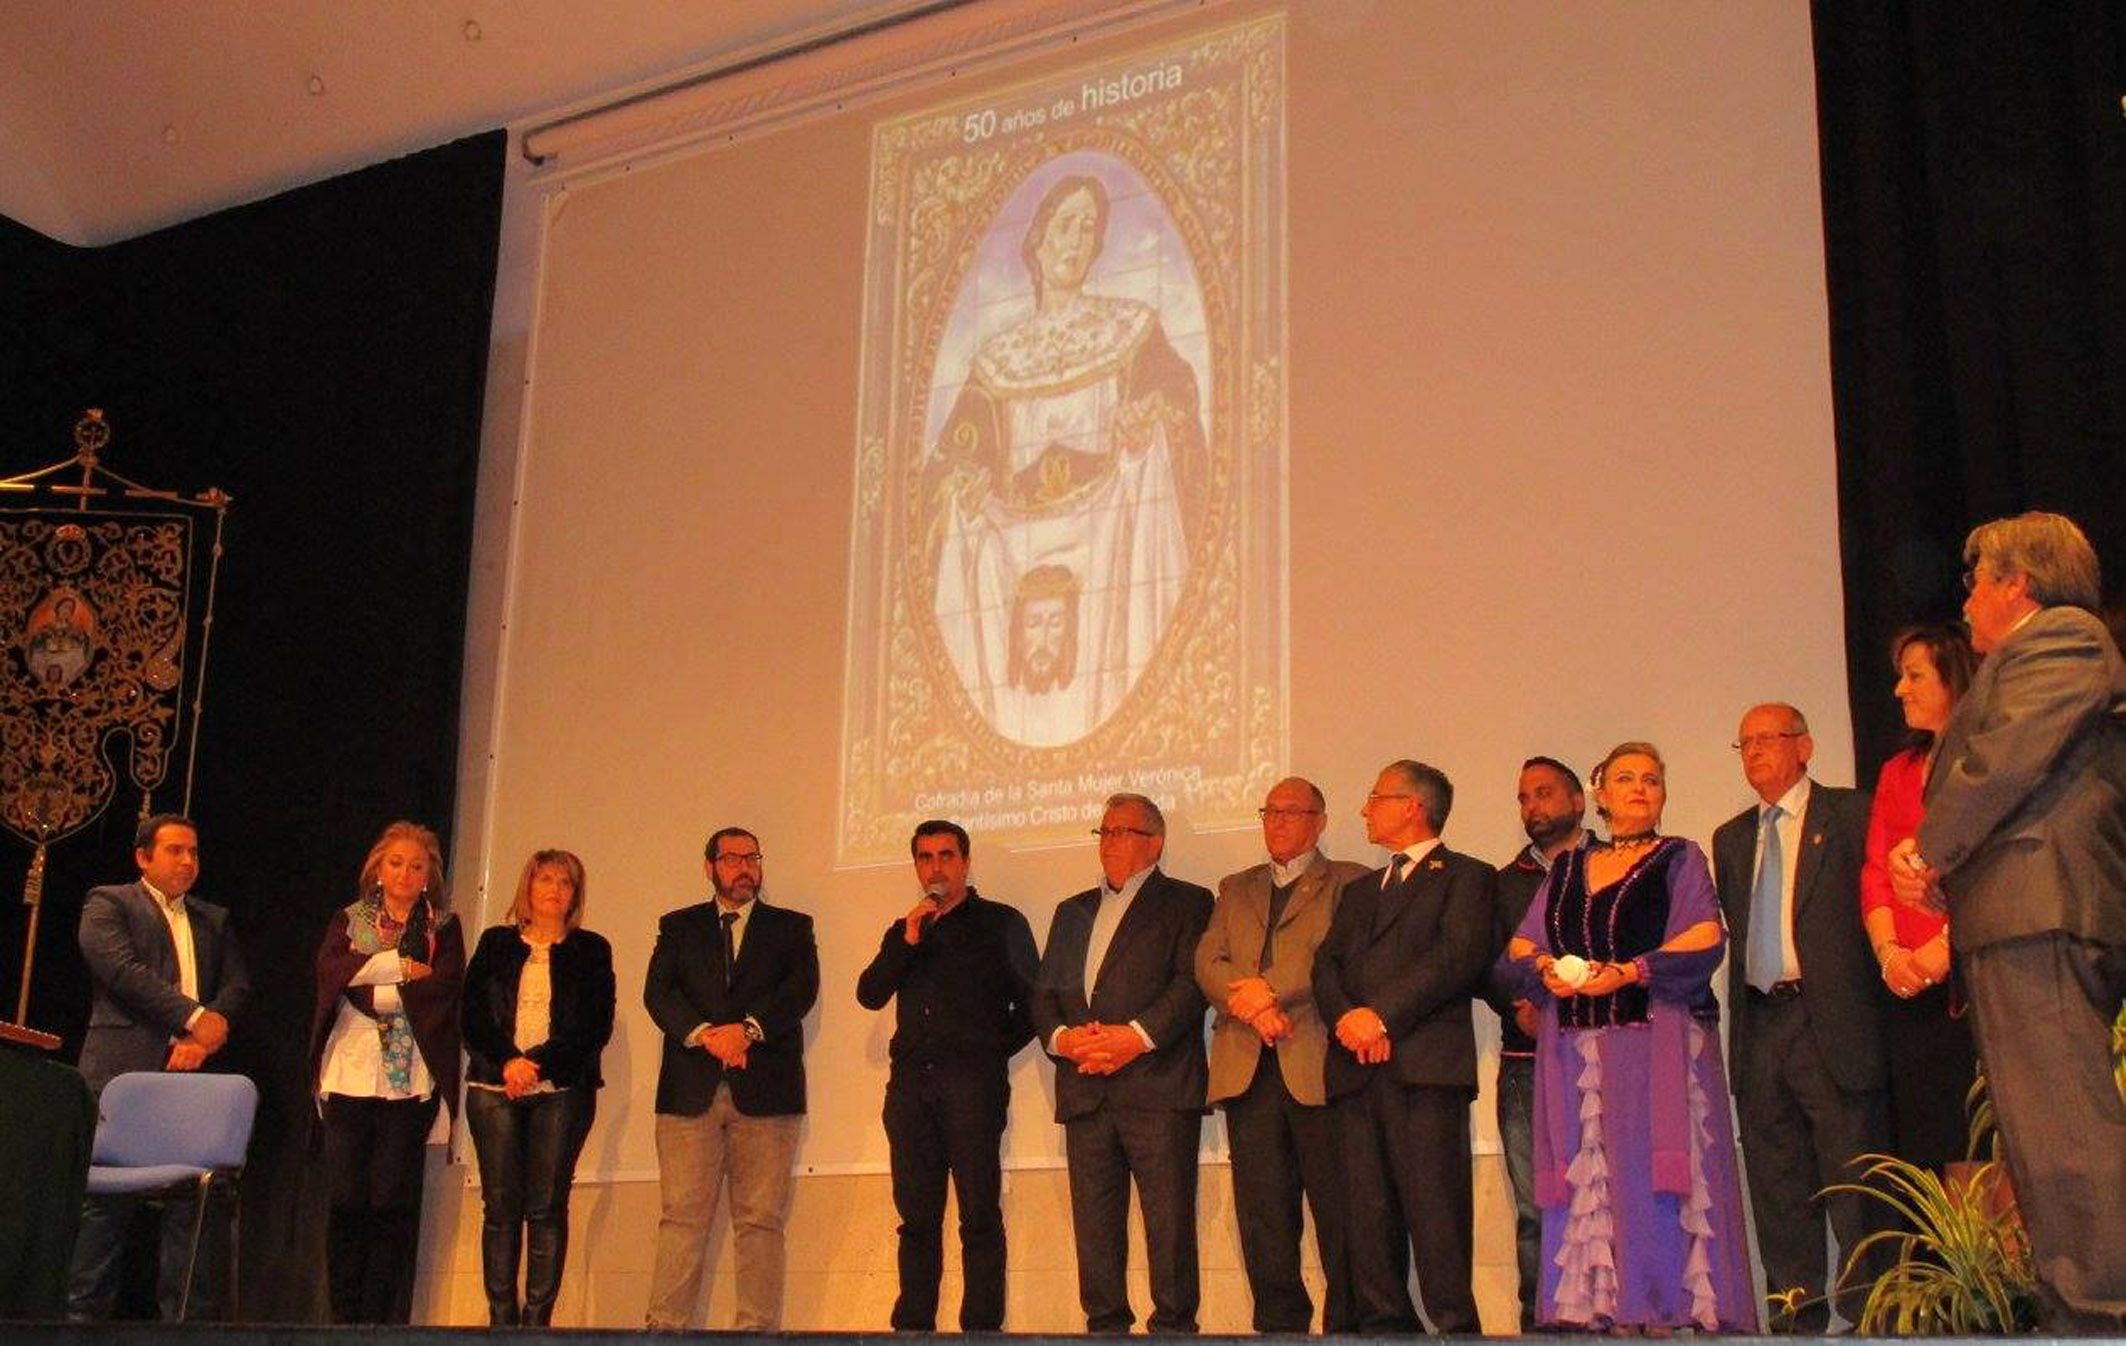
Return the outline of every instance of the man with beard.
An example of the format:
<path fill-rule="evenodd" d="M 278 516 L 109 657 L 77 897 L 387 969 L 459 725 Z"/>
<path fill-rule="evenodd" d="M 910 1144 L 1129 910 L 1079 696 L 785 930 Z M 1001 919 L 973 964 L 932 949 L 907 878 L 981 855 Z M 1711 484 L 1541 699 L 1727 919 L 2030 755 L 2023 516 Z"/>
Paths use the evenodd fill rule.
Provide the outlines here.
<path fill-rule="evenodd" d="M 1034 697 L 1070 688 L 1076 674 L 1079 585 L 1072 572 L 1058 565 L 1044 565 L 1029 572 L 1019 583 L 1007 672 L 1010 685 Z"/>
<path fill-rule="evenodd" d="M 1314 1308 L 1301 1278 L 1302 1193 L 1314 1216 L 1326 1289 L 1321 1327 L 1326 1334 L 1351 1331 L 1356 1321 L 1344 1248 L 1342 1166 L 1322 1080 L 1328 1033 L 1314 1005 L 1311 977 L 1315 951 L 1325 936 L 1344 884 L 1367 871 L 1358 862 L 1330 860 L 1318 847 L 1327 822 L 1324 795 L 1311 781 L 1293 776 L 1271 788 L 1260 811 L 1267 861 L 1220 880 L 1214 913 L 1195 954 L 1196 981 L 1216 1010 L 1211 1046 L 1208 1102 L 1225 1107 L 1236 1218 L 1257 1332 L 1306 1333 Z"/>
<path fill-rule="evenodd" d="M 815 1002 L 820 973 L 811 917 L 760 901 L 764 862 L 757 837 L 743 828 L 727 827 L 711 835 L 703 864 L 715 897 L 664 915 L 646 977 L 644 1002 L 664 1037 L 655 1105 L 661 1207 L 647 1324 L 651 1329 L 686 1330 L 699 1304 L 708 1236 L 721 1190 L 728 1182 L 736 1266 L 736 1331 L 775 1332 L 780 1324 L 784 1275 L 784 1229 L 805 1095 L 802 1020 Z"/>
<path fill-rule="evenodd" d="M 935 818 L 918 824 L 909 843 L 921 899 L 885 930 L 878 953 L 858 978 L 857 1001 L 871 1011 L 898 999 L 883 1117 L 889 1147 L 894 1202 L 900 1219 L 898 1254 L 899 1292 L 890 1320 L 895 1331 L 935 1331 L 942 1265 L 942 1229 L 948 1177 L 958 1199 L 963 1287 L 958 1324 L 963 1332 L 999 1331 L 1005 1310 L 1006 1238 L 1002 1216 L 999 1147 L 1010 1100 L 1009 1061 L 1034 1036 L 1029 1012 L 1037 956 L 1029 925 L 1017 908 L 982 897 L 968 881 L 970 842 L 957 823 Z"/>
<path fill-rule="evenodd" d="M 1496 1119 L 1515 1204 L 1521 1331 L 1534 1328 L 1541 1242 L 1540 1210 L 1535 1201 L 1532 1149 L 1535 1013 L 1527 1000 L 1515 997 L 1496 976 L 1486 998 L 1501 1019 L 1501 1042 L 1495 1101 Z M 1518 783 L 1518 805 L 1529 845 L 1498 868 L 1496 888 L 1497 944 L 1503 950 L 1558 857 L 1588 843 L 1591 834 L 1582 826 L 1586 805 L 1583 785 L 1576 773 L 1558 759 L 1540 755 L 1523 762 Z"/>

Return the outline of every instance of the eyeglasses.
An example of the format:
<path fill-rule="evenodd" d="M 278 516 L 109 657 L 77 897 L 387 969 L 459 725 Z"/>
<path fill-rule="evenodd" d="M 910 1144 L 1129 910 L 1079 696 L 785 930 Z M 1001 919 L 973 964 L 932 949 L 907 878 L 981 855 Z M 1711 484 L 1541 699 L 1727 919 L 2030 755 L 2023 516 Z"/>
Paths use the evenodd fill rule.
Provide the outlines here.
<path fill-rule="evenodd" d="M 1780 740 L 1800 737 L 1804 736 L 1806 731 L 1791 731 L 1763 732 L 1742 737 L 1729 746 L 1738 753 L 1744 752 L 1753 747 L 1768 748 L 1776 746 Z"/>
<path fill-rule="evenodd" d="M 750 853 L 722 852 L 716 858 L 715 863 L 721 864 L 728 862 L 740 865 L 759 866 L 763 860 L 763 853 L 755 851 Z"/>
<path fill-rule="evenodd" d="M 1307 808 L 1273 807 L 1258 808 L 1258 817 L 1266 821 L 1271 820 L 1286 821 L 1319 815 L 1323 810 Z"/>
<path fill-rule="evenodd" d="M 1385 793 L 1379 792 L 1371 792 L 1367 795 L 1366 802 L 1367 806 L 1370 807 L 1384 800 L 1393 799 L 1413 799 L 1417 797 L 1414 793 L 1404 792 Z"/>
<path fill-rule="evenodd" d="M 1091 828 L 1091 834 L 1103 841 L 1120 840 L 1130 837 L 1135 837 L 1149 839 L 1160 834 L 1144 829 L 1127 827 Z"/>
<path fill-rule="evenodd" d="M 1963 570 L 1961 577 L 1962 586 L 1967 593 L 1975 589 L 1979 576 L 1976 566 Z"/>

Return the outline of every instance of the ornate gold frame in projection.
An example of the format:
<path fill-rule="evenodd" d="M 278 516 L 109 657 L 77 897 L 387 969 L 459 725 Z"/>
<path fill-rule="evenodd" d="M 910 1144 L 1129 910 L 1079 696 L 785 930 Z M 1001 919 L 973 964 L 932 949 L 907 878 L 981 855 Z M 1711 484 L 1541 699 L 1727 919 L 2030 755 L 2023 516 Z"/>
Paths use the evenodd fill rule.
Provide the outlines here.
<path fill-rule="evenodd" d="M 73 457 L 0 482 L 0 683 L 0 825 L 33 847 L 22 900 L 31 908 L 16 1013 L 19 1022 L 27 1013 L 48 847 L 98 818 L 116 793 L 121 774 L 139 793 L 139 816 L 149 815 L 182 747 L 183 774 L 175 811 L 189 811 L 222 531 L 230 498 L 216 488 L 191 497 L 141 486 L 102 465 L 111 431 L 101 411 L 91 409 L 76 426 Z M 198 577 L 195 519 L 211 514 L 205 580 Z M 112 497 L 135 507 L 122 510 L 102 507 Z M 114 761 L 111 746 L 122 737 L 126 750 Z"/>
<path fill-rule="evenodd" d="M 1083 836 L 1087 809 L 1112 790 L 1139 789 L 1179 808 L 1198 827 L 1245 822 L 1286 758 L 1284 540 L 1283 19 L 1272 16 L 881 124 L 875 131 L 846 692 L 840 862 L 886 860 L 901 852 L 914 821 L 941 814 L 1031 842 Z M 1045 163 L 1085 150 L 1125 163 L 1156 195 L 1193 266 L 1205 322 L 1207 436 L 1202 489 L 1187 502 L 1191 557 L 1180 596 L 1153 655 L 1117 710 L 1075 743 L 1033 747 L 1000 733 L 966 693 L 931 615 L 932 565 L 924 482 L 928 405 L 951 309 L 999 210 Z M 1017 135 L 978 135 L 998 109 L 1065 107 Z M 1107 88 L 1126 95 L 1085 106 Z"/>

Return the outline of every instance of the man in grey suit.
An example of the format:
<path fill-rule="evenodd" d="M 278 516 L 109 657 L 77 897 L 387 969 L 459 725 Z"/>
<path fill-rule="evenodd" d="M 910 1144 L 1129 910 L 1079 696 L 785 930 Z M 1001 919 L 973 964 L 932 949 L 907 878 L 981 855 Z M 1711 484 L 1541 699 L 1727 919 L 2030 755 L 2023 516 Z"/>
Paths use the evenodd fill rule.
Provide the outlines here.
<path fill-rule="evenodd" d="M 1938 739 L 1918 836 L 1892 850 L 1888 867 L 1900 900 L 1946 904 L 1990 1093 L 2054 1331 L 2118 1334 L 2126 1324 L 2126 1107 L 2113 1080 L 2111 1027 L 2126 991 L 2126 666 L 2095 610 L 2100 600 L 2099 561 L 2079 527 L 2061 515 L 2030 513 L 1981 525 L 1966 539 L 1966 617 L 1983 663 Z"/>
<path fill-rule="evenodd" d="M 1060 903 L 1052 919 L 1031 1006 L 1038 1039 L 1056 1062 L 1056 1120 L 1063 1125 L 1081 1301 L 1089 1332 L 1126 1333 L 1134 1321 L 1125 1283 L 1130 1183 L 1135 1181 L 1142 1210 L 1154 1310 L 1147 1324 L 1153 1332 L 1194 1333 L 1200 1297 L 1196 1231 L 1198 1150 L 1207 1079 L 1203 1039 L 1205 1001 L 1194 979 L 1194 955 L 1213 905 L 1208 890 L 1170 878 L 1159 869 L 1166 824 L 1157 804 L 1142 795 L 1116 794 L 1108 800 L 1098 829 L 1101 884 Z"/>
<path fill-rule="evenodd" d="M 1812 1301 L 1776 1329 L 1820 1334 L 1828 1324 L 1824 1219 L 1827 1215 L 1843 1259 L 1878 1222 L 1868 1198 L 1850 1192 L 1817 1199 L 1821 1188 L 1855 1179 L 1854 1158 L 1887 1149 L 1886 1065 L 1880 1027 L 1883 990 L 1860 916 L 1858 892 L 1870 805 L 1866 792 L 1817 784 L 1806 773 L 1814 745 L 1801 711 L 1771 702 L 1744 714 L 1735 744 L 1747 780 L 1761 801 L 1721 826 L 1712 837 L 1718 892 L 1730 931 L 1726 1004 L 1730 1027 L 1729 1061 L 1758 1246 L 1770 1295 L 1798 1289 Z"/>
<path fill-rule="evenodd" d="M 189 818 L 159 813 L 139 824 L 133 854 L 141 876 L 135 883 L 93 888 L 84 901 L 77 938 L 92 981 L 92 1009 L 78 1065 L 97 1094 L 119 1073 L 199 1070 L 227 1043 L 230 1027 L 249 995 L 248 979 L 224 909 L 189 895 L 201 868 L 197 830 Z M 69 1295 L 69 1316 L 81 1321 L 109 1317 L 115 1303 L 124 1237 L 133 1207 L 117 1201 L 87 1204 L 76 1243 Z M 191 1202 L 168 1202 L 163 1209 L 158 1303 L 164 1318 L 176 1317 L 194 1216 Z M 192 1298 L 196 1317 L 212 1317 L 215 1282 L 204 1257 Z"/>
<path fill-rule="evenodd" d="M 1220 880 L 1215 908 L 1195 956 L 1196 981 L 1214 1008 L 1208 1102 L 1225 1107 L 1235 1214 L 1257 1332 L 1307 1333 L 1314 1307 L 1301 1277 L 1302 1195 L 1313 1212 L 1326 1287 L 1323 1332 L 1353 1331 L 1356 1319 L 1344 1249 L 1340 1157 L 1324 1090 L 1323 1069 L 1328 1033 L 1314 1004 L 1311 977 L 1315 951 L 1328 930 L 1343 884 L 1367 871 L 1361 863 L 1331 860 L 1317 848 L 1327 822 L 1324 796 L 1312 782 L 1293 776 L 1271 788 L 1260 811 L 1268 861 Z"/>

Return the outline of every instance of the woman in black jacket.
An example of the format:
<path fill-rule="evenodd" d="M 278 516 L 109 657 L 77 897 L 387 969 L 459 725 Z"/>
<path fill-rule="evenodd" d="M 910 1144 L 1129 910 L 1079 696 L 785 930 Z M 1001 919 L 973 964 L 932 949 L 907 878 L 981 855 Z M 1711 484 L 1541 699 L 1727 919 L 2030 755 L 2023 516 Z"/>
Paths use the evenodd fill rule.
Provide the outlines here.
<path fill-rule="evenodd" d="M 610 946 L 603 937 L 579 927 L 586 893 L 581 859 L 562 849 L 535 852 L 522 872 L 508 922 L 485 930 L 465 974 L 462 1029 L 468 1056 L 466 1114 L 478 1161 L 484 1200 L 482 1261 L 491 1325 L 547 1325 L 558 1293 L 567 1242 L 568 1199 L 576 1161 L 594 1118 L 600 1055 L 614 1028 L 615 986 Z M 529 1228 L 522 1303 L 517 1296 L 519 1252 Z"/>

